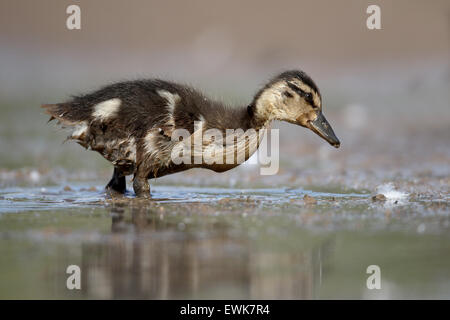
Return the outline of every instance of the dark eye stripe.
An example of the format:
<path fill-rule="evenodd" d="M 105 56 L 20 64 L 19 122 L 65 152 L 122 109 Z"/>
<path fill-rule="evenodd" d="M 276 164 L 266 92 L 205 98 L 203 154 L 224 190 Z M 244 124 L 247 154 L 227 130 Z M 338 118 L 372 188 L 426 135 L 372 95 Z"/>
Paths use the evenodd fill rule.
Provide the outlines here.
<path fill-rule="evenodd" d="M 283 95 L 289 98 L 292 98 L 293 96 L 289 91 L 285 91 L 284 90 Z"/>
<path fill-rule="evenodd" d="M 299 94 L 302 97 L 311 105 L 315 108 L 319 108 L 314 103 L 312 94 L 304 91 L 300 88 L 293 84 L 289 82 L 287 82 L 288 87 Z"/>

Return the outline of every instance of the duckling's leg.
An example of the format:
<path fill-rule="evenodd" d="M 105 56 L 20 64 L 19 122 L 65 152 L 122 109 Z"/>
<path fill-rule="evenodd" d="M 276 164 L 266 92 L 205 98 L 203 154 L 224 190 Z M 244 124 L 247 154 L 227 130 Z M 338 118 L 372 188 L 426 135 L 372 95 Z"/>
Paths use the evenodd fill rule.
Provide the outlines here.
<path fill-rule="evenodd" d="M 112 190 L 122 194 L 125 193 L 126 189 L 126 181 L 125 176 L 121 174 L 119 170 L 115 167 L 114 170 L 112 178 L 105 188 L 108 190 Z"/>
<path fill-rule="evenodd" d="M 136 174 L 133 179 L 133 188 L 137 197 L 146 198 L 150 198 L 150 188 L 147 177 L 140 177 Z"/>

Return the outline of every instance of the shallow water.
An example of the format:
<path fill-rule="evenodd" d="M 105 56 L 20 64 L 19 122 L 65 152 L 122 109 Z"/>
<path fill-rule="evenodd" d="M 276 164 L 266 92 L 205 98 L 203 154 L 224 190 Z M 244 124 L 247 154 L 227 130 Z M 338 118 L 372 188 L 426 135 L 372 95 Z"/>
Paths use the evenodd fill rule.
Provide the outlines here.
<path fill-rule="evenodd" d="M 374 202 L 368 192 L 333 193 L 292 188 L 260 188 L 246 189 L 159 185 L 152 189 L 153 200 L 137 200 L 131 191 L 124 197 L 112 197 L 104 193 L 101 187 L 92 188 L 93 183 L 75 183 L 71 187 L 51 186 L 43 188 L 19 187 L 0 189 L 0 286 L 0 298 L 149 298 L 154 299 L 177 298 L 288 298 L 450 298 L 450 221 L 448 202 L 409 198 L 403 203 Z M 67 290 L 66 285 L 66 267 L 73 264 L 80 266 L 82 273 L 82 290 Z M 382 276 L 382 290 L 369 290 L 366 285 L 368 265 L 380 265 Z M 305 193 L 315 198 L 318 203 L 306 204 L 303 199 Z"/>
<path fill-rule="evenodd" d="M 77 298 L 81 299 L 104 298 L 225 298 L 276 298 L 297 299 L 332 298 L 450 298 L 450 147 L 448 78 L 443 78 L 436 83 L 425 84 L 411 92 L 406 84 L 381 93 L 373 85 L 368 92 L 351 90 L 334 96 L 325 87 L 326 115 L 342 143 L 341 149 L 334 149 L 306 129 L 291 125 L 274 124 L 280 131 L 280 170 L 274 176 L 261 176 L 258 169 L 245 164 L 228 172 L 219 174 L 204 170 L 192 170 L 151 181 L 152 200 L 136 200 L 131 190 L 123 197 L 112 198 L 103 191 L 112 171 L 111 166 L 97 154 L 72 143 L 61 144 L 67 135 L 46 124 L 48 118 L 40 113 L 35 97 L 26 102 L 0 102 L 0 298 Z M 70 264 L 81 267 L 81 290 L 68 290 L 66 269 Z M 381 271 L 381 289 L 368 290 L 366 269 L 371 265 L 378 265 Z M 384 193 L 385 201 L 371 200 L 378 193 Z M 304 195 L 312 196 L 316 201 L 304 201 Z"/>

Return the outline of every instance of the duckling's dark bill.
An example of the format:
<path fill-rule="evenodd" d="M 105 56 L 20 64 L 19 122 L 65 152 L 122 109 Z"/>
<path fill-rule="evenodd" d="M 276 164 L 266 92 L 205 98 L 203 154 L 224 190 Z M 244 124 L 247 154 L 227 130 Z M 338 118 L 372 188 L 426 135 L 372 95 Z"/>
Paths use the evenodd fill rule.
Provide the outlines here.
<path fill-rule="evenodd" d="M 331 126 L 321 112 L 316 119 L 316 120 L 308 122 L 308 127 L 314 132 L 331 144 L 333 146 L 339 149 L 340 143 L 339 139 L 336 136 Z"/>

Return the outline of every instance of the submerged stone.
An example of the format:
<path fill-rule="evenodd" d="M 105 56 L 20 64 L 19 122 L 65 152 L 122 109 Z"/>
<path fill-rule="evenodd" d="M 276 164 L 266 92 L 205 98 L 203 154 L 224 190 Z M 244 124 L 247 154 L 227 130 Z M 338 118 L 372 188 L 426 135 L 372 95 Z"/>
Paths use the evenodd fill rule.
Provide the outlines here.
<path fill-rule="evenodd" d="M 374 195 L 372 198 L 373 201 L 386 201 L 386 199 L 387 199 L 385 195 L 381 194 L 376 194 L 378 195 Z"/>

